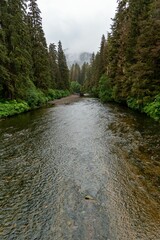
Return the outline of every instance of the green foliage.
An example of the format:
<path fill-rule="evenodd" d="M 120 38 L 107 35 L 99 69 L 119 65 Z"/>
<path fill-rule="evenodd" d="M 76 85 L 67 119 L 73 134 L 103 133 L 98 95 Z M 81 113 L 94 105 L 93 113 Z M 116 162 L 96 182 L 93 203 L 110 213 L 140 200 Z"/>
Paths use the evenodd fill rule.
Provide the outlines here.
<path fill-rule="evenodd" d="M 81 78 L 80 80 L 81 76 L 81 70 L 80 66 L 76 63 L 77 64 L 73 64 L 71 67 L 70 72 L 70 81 L 72 81 L 70 82 L 75 81 L 80 83 Z"/>
<path fill-rule="evenodd" d="M 111 101 L 113 100 L 112 95 L 112 91 L 113 91 L 111 83 L 111 81 L 105 74 L 100 78 L 99 85 L 99 98 L 100 98 L 102 102 L 106 102 Z"/>
<path fill-rule="evenodd" d="M 32 56 L 33 68 L 33 81 L 36 87 L 40 89 L 48 89 L 49 87 L 53 87 L 52 75 L 51 70 L 50 59 L 48 51 L 47 45 L 42 26 L 42 23 L 41 12 L 38 6 L 37 1 L 38 0 L 31 0 L 29 1 L 28 10 L 28 15 L 27 15 L 29 30 L 30 30 L 31 48 Z"/>
<path fill-rule="evenodd" d="M 29 110 L 30 108 L 28 104 L 24 101 L 18 102 L 15 100 L 11 101 L 1 101 L 0 104 L 0 117 L 5 117 L 10 116 L 24 112 Z"/>
<path fill-rule="evenodd" d="M 57 85 L 58 90 L 59 89 L 65 90 L 68 89 L 69 91 L 69 70 L 67 64 L 66 58 L 63 50 L 61 41 L 59 41 L 58 44 L 58 57 L 57 55 L 58 63 L 59 77 Z"/>
<path fill-rule="evenodd" d="M 154 0 L 119 0 L 116 14 L 110 32 L 106 41 L 105 36 L 102 36 L 100 50 L 95 54 L 93 54 L 86 75 L 87 77 L 84 83 L 84 88 L 88 91 L 92 90 L 94 93 L 99 88 L 99 97 L 104 102 L 113 100 L 119 103 L 126 103 L 130 108 L 144 112 L 154 118 L 159 118 L 159 98 L 155 97 L 160 94 L 160 31 L 156 30 L 160 28 L 160 1 Z M 104 76 L 108 76 L 108 79 Z M 154 98 L 156 99 L 152 102 Z"/>
<path fill-rule="evenodd" d="M 56 88 L 63 89 L 69 89 L 68 67 L 67 66 L 65 57 L 60 41 L 59 44 L 58 53 L 54 44 L 50 44 L 49 51 L 47 45 L 42 26 L 41 12 L 39 8 L 36 0 L 14 0 L 8 1 L 2 0 L 0 8 L 0 99 L 4 99 L 3 105 L 1 101 L 1 116 L 7 116 L 22 112 L 45 104 L 49 100 L 51 100 L 69 95 L 69 91 L 55 90 L 51 90 Z M 22 99 L 24 102 L 16 102 L 17 99 Z M 60 88 L 58 83 L 62 84 Z M 8 104 L 5 100 L 9 100 Z"/>
<path fill-rule="evenodd" d="M 57 94 L 58 90 L 49 89 L 46 94 L 48 99 L 49 100 L 53 100 L 59 98 L 59 94 L 58 93 Z"/>
<path fill-rule="evenodd" d="M 48 101 L 56 99 L 60 99 L 60 98 L 68 96 L 71 93 L 67 90 L 59 90 L 49 89 L 43 92 L 39 89 L 35 88 L 37 87 L 32 87 L 27 91 L 26 100 L 29 106 L 32 108 L 41 106 L 48 102 Z"/>
<path fill-rule="evenodd" d="M 139 100 L 132 97 L 131 97 L 127 99 L 127 103 L 128 107 L 129 107 L 135 110 L 142 110 L 143 109 L 142 106 L 142 102 L 143 104 L 142 100 Z"/>
<path fill-rule="evenodd" d="M 95 86 L 93 86 L 90 90 L 89 92 L 91 96 L 98 98 L 99 93 L 99 89 Z"/>
<path fill-rule="evenodd" d="M 65 97 L 71 94 L 70 93 L 68 90 L 57 90 L 49 89 L 46 94 L 46 95 L 49 101 L 50 100 L 59 99 L 63 97 Z"/>
<path fill-rule="evenodd" d="M 56 45 L 53 43 L 49 45 L 49 55 L 50 61 L 51 75 L 52 79 L 51 82 L 51 86 L 49 87 L 53 88 L 56 88 L 59 76 L 58 66 L 57 61 L 57 54 Z"/>
<path fill-rule="evenodd" d="M 29 89 L 27 92 L 26 96 L 26 100 L 29 106 L 32 108 L 39 106 L 40 106 L 46 103 L 48 99 L 47 98 L 43 92 L 41 90 L 34 87 L 34 88 Z"/>
<path fill-rule="evenodd" d="M 71 92 L 74 93 L 80 93 L 81 89 L 81 85 L 76 81 L 72 81 L 70 85 Z"/>
<path fill-rule="evenodd" d="M 144 112 L 148 114 L 148 115 L 156 120 L 160 120 L 160 94 L 156 96 L 154 101 L 149 104 L 148 105 L 144 107 Z"/>
<path fill-rule="evenodd" d="M 47 103 L 47 101 L 57 99 L 68 96 L 71 93 L 67 90 L 56 90 L 50 89 L 44 93 L 39 89 L 32 85 L 32 86 L 27 92 L 25 97 L 25 101 L 19 100 L 21 101 L 15 100 L 8 100 L 10 101 L 2 100 L 0 102 L 0 117 L 5 117 L 15 115 L 43 105 Z"/>

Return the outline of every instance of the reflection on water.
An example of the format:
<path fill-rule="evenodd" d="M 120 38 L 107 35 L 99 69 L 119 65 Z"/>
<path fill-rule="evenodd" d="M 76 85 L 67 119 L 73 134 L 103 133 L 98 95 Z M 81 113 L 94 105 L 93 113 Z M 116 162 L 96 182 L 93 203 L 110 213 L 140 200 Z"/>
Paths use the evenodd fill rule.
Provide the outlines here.
<path fill-rule="evenodd" d="M 54 108 L 42 109 L 5 120 L 0 121 L 0 142 L 1 146 L 0 157 L 0 193 L 1 207 L 0 214 L 1 218 L 0 235 L 2 239 L 14 239 L 75 240 L 129 240 L 158 240 L 160 235 L 160 196 L 159 192 L 160 186 L 160 129 L 158 123 L 140 114 L 136 114 L 129 110 L 115 105 L 104 105 L 93 99 L 82 99 L 82 101 L 65 106 L 58 106 Z"/>

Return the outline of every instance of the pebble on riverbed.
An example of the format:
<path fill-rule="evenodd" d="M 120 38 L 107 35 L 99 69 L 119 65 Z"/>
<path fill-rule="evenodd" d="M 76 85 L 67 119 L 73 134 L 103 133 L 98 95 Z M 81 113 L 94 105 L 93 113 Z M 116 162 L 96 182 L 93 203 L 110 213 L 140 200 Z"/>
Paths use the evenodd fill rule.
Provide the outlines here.
<path fill-rule="evenodd" d="M 85 200 L 93 200 L 91 201 L 96 200 L 94 198 L 88 195 L 86 197 L 85 195 Z"/>

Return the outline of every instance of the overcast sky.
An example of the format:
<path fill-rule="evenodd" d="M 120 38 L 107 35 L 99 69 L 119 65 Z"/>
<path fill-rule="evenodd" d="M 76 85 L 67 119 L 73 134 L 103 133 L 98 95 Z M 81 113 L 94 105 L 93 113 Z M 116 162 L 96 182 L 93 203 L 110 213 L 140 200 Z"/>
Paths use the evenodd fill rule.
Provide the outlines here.
<path fill-rule="evenodd" d="M 107 32 L 110 31 L 111 19 L 115 14 L 117 4 L 117 0 L 37 0 L 38 5 L 42 13 L 43 27 L 48 44 L 53 43 L 57 44 L 58 41 L 61 40 L 64 49 L 68 48 L 70 52 L 75 53 L 86 51 L 92 52 L 94 51 L 98 51 L 101 39 L 102 34 L 107 35 Z"/>

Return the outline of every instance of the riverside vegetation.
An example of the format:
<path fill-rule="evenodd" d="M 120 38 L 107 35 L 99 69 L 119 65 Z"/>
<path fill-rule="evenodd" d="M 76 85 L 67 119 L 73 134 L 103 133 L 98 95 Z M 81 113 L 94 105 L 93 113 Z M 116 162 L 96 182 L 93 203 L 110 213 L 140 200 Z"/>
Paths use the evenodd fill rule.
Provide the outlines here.
<path fill-rule="evenodd" d="M 27 101 L 19 100 L 12 100 L 8 101 L 4 100 L 1 100 L 0 105 L 0 115 L 1 117 L 5 117 L 14 115 L 31 110 L 32 109 L 39 107 L 45 104 L 49 101 L 52 100 L 57 99 L 68 96 L 71 93 L 67 90 L 57 90 L 49 89 L 47 93 L 45 94 L 44 92 L 35 89 L 35 91 L 31 92 L 30 91 L 29 99 L 28 97 Z"/>

